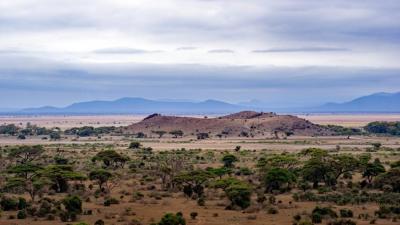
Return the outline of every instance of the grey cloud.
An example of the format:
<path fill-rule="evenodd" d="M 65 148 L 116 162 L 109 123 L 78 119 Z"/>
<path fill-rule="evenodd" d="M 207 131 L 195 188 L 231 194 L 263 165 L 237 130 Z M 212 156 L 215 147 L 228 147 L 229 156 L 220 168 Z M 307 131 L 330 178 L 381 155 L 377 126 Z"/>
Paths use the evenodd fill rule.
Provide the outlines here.
<path fill-rule="evenodd" d="M 14 58 L 8 59 L 0 58 L 3 64 L 0 68 L 0 92 L 17 94 L 18 92 L 49 93 L 39 100 L 63 103 L 72 98 L 77 99 L 84 97 L 93 99 L 130 96 L 137 96 L 151 98 L 177 98 L 181 97 L 197 99 L 218 98 L 222 100 L 246 100 L 256 98 L 266 100 L 273 98 L 281 104 L 290 104 L 296 101 L 311 102 L 341 101 L 344 97 L 351 98 L 359 94 L 396 89 L 400 84 L 399 69 L 387 69 L 331 67 L 266 67 L 262 68 L 247 66 L 216 66 L 192 65 L 130 64 L 126 63 L 108 64 L 70 64 L 47 61 L 42 63 L 20 58 Z M 8 102 L 4 99 L 0 101 L 5 107 L 15 107 L 19 100 L 16 96 L 13 102 Z M 31 99 L 32 105 L 40 99 Z M 65 97 L 68 93 L 70 97 Z"/>
<path fill-rule="evenodd" d="M 160 53 L 164 51 L 158 50 L 151 50 L 137 49 L 122 47 L 114 47 L 112 48 L 106 48 L 94 50 L 93 52 L 99 54 L 138 54 L 155 53 Z"/>
<path fill-rule="evenodd" d="M 181 46 L 183 47 L 179 47 L 175 50 L 180 51 L 185 51 L 196 50 L 197 48 L 198 47 L 186 46 Z"/>
<path fill-rule="evenodd" d="M 289 52 L 338 52 L 351 51 L 350 49 L 346 48 L 325 47 L 302 47 L 300 48 L 280 48 L 262 49 L 254 50 L 251 52 L 256 53 L 270 53 Z"/>
<path fill-rule="evenodd" d="M 233 53 L 236 52 L 230 49 L 211 49 L 213 50 L 209 50 L 208 53 Z"/>

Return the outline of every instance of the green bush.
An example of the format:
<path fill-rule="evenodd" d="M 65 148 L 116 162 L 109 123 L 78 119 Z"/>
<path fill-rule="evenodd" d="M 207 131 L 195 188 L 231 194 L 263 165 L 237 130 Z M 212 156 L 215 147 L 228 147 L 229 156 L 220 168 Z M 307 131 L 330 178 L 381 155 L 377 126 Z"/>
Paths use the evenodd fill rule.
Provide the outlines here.
<path fill-rule="evenodd" d="M 17 214 L 17 219 L 26 219 L 27 217 L 26 211 L 24 210 L 19 210 Z"/>
<path fill-rule="evenodd" d="M 151 224 L 154 225 L 186 225 L 186 222 L 182 215 L 182 213 L 178 213 L 174 214 L 170 213 L 166 213 L 161 219 L 160 222 Z"/>
<path fill-rule="evenodd" d="M 349 218 L 353 217 L 353 211 L 349 209 L 340 209 L 340 217 L 345 218 Z"/>
<path fill-rule="evenodd" d="M 312 222 L 316 224 L 318 224 L 322 222 L 322 216 L 321 214 L 317 212 L 313 212 L 311 216 Z"/>
<path fill-rule="evenodd" d="M 105 225 L 105 222 L 102 220 L 101 219 L 97 220 L 94 224 L 95 225 Z"/>
<path fill-rule="evenodd" d="M 197 219 L 195 218 L 199 215 L 198 214 L 197 212 L 191 212 L 190 215 L 191 219 L 194 219 L 192 220 Z"/>
<path fill-rule="evenodd" d="M 356 225 L 356 222 L 353 221 L 348 219 L 342 219 L 338 220 L 331 221 L 326 225 Z"/>
<path fill-rule="evenodd" d="M 27 207 L 27 203 L 26 199 L 25 199 L 21 197 L 18 199 L 18 209 L 21 210 L 25 209 Z"/>
<path fill-rule="evenodd" d="M 16 199 L 3 196 L 0 201 L 0 205 L 2 210 L 4 211 L 8 211 L 17 210 L 18 208 L 18 201 Z"/>
<path fill-rule="evenodd" d="M 113 198 L 109 198 L 104 201 L 104 206 L 110 206 L 112 204 L 119 204 L 119 201 L 117 199 Z"/>
<path fill-rule="evenodd" d="M 77 214 L 81 214 L 82 212 L 82 200 L 77 196 L 69 196 L 71 197 L 67 197 L 62 200 L 62 203 L 65 207 L 68 212 L 76 213 Z"/>

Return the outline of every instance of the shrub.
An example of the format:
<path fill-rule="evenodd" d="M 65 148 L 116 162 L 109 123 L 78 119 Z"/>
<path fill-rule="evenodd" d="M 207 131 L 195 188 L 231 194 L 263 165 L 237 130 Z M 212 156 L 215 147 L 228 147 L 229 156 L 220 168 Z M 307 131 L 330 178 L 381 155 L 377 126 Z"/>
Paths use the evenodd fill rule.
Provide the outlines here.
<path fill-rule="evenodd" d="M 76 213 L 77 214 L 81 214 L 82 212 L 82 200 L 77 196 L 69 196 L 71 197 L 67 197 L 62 200 L 62 203 L 65 207 L 68 212 Z"/>
<path fill-rule="evenodd" d="M 66 211 L 64 212 L 65 211 L 60 212 L 60 218 L 63 222 L 72 221 L 76 221 L 77 217 L 77 215 L 82 213 L 82 200 L 77 196 L 71 196 L 67 197 L 62 200 L 62 203 L 65 207 Z"/>
<path fill-rule="evenodd" d="M 17 214 L 17 219 L 26 219 L 27 217 L 26 211 L 24 210 L 19 210 Z"/>
<path fill-rule="evenodd" d="M 356 222 L 353 221 L 348 219 L 347 220 L 345 219 L 341 219 L 339 220 L 335 220 L 328 223 L 327 225 L 356 225 Z"/>
<path fill-rule="evenodd" d="M 141 143 L 136 141 L 132 141 L 129 145 L 129 147 L 127 148 L 132 149 L 139 149 L 141 147 Z"/>
<path fill-rule="evenodd" d="M 0 205 L 2 210 L 5 211 L 17 210 L 18 208 L 18 203 L 16 199 L 7 197 L 4 196 L 0 201 Z"/>
<path fill-rule="evenodd" d="M 353 217 L 353 211 L 349 209 L 340 209 L 340 217 L 345 218 L 349 218 Z"/>
<path fill-rule="evenodd" d="M 322 222 L 322 215 L 320 213 L 316 212 L 313 212 L 311 216 L 312 222 L 317 224 Z"/>
<path fill-rule="evenodd" d="M 200 197 L 199 199 L 198 197 L 197 204 L 200 206 L 205 206 L 205 198 L 204 197 Z"/>
<path fill-rule="evenodd" d="M 27 207 L 27 203 L 26 199 L 25 199 L 21 197 L 18 199 L 18 209 L 21 210 L 26 208 Z"/>
<path fill-rule="evenodd" d="M 198 214 L 197 212 L 191 212 L 190 215 L 191 219 L 194 219 L 192 220 L 197 219 L 195 218 L 199 215 Z"/>
<path fill-rule="evenodd" d="M 95 225 L 105 225 L 105 222 L 102 220 L 101 219 L 97 220 L 94 224 Z"/>
<path fill-rule="evenodd" d="M 297 214 L 293 216 L 293 219 L 296 221 L 300 221 L 301 219 L 301 215 L 299 214 Z"/>
<path fill-rule="evenodd" d="M 313 211 L 311 212 L 314 213 L 318 213 L 322 215 L 323 216 L 329 216 L 331 218 L 336 218 L 338 217 L 335 211 L 334 212 L 331 208 L 327 207 L 317 207 L 319 206 L 315 207 Z"/>
<path fill-rule="evenodd" d="M 117 199 L 113 198 L 109 198 L 104 201 L 104 206 L 110 206 L 112 204 L 119 204 L 119 201 Z"/>
<path fill-rule="evenodd" d="M 277 209 L 274 207 L 270 207 L 269 209 L 268 207 L 267 213 L 270 214 L 278 214 L 279 213 L 278 209 Z"/>
<path fill-rule="evenodd" d="M 186 225 L 186 222 L 182 215 L 182 213 L 178 213 L 174 214 L 170 213 L 166 213 L 161 219 L 160 222 L 151 224 L 154 225 Z"/>

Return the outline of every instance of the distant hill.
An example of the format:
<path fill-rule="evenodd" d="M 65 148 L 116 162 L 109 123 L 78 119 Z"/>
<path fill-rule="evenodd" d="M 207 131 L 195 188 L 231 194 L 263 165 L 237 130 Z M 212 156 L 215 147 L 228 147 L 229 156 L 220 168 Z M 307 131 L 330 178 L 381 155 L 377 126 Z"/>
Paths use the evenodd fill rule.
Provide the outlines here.
<path fill-rule="evenodd" d="M 314 124 L 304 119 L 295 116 L 287 115 L 278 115 L 274 113 L 267 113 L 248 111 L 241 112 L 215 118 L 199 118 L 189 117 L 167 116 L 156 114 L 149 116 L 140 122 L 136 123 L 124 128 L 124 133 L 129 134 L 135 134 L 141 132 L 149 136 L 157 136 L 154 131 L 161 131 L 170 132 L 175 130 L 179 130 L 183 131 L 185 135 L 195 135 L 201 133 L 206 133 L 212 136 L 231 137 L 276 137 L 276 135 L 283 137 L 290 134 L 311 136 L 312 135 L 331 135 L 334 133 L 325 127 Z"/>
<path fill-rule="evenodd" d="M 122 98 L 114 101 L 92 101 L 75 103 L 63 108 L 59 108 L 48 106 L 37 108 L 32 108 L 24 109 L 19 113 L 36 114 L 149 114 L 153 113 L 176 114 L 217 114 L 235 112 L 245 109 L 242 106 L 231 104 L 225 102 L 213 100 L 208 100 L 200 102 L 180 101 L 164 101 L 150 100 L 142 98 Z"/>
<path fill-rule="evenodd" d="M 333 113 L 337 112 L 339 113 L 343 112 L 355 113 L 359 112 L 362 113 L 389 113 L 400 112 L 400 92 L 396 93 L 376 93 L 371 95 L 360 97 L 348 102 L 340 103 L 328 103 L 324 105 L 312 109 L 308 109 L 307 111 L 314 112 L 329 112 Z"/>

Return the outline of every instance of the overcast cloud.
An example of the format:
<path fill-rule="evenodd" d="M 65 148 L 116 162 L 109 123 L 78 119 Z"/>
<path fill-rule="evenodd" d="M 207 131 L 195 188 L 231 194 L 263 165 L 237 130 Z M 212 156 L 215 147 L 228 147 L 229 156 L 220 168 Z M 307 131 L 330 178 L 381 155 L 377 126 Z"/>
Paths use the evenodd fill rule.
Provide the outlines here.
<path fill-rule="evenodd" d="M 278 1 L 258 0 L 162 0 L 155 4 L 145 0 L 93 0 L 89 1 L 71 0 L 5 0 L 0 2 L 0 94 L 7 97 L 0 99 L 0 108 L 27 107 L 42 105 L 65 105 L 75 101 L 98 99 L 110 99 L 132 96 L 151 98 L 181 98 L 199 100 L 211 98 L 235 102 L 259 99 L 274 106 L 311 105 L 334 101 L 343 101 L 366 94 L 383 91 L 399 91 L 400 81 L 400 52 L 400 2 L 396 0 L 333 1 L 323 0 L 282 0 Z"/>

